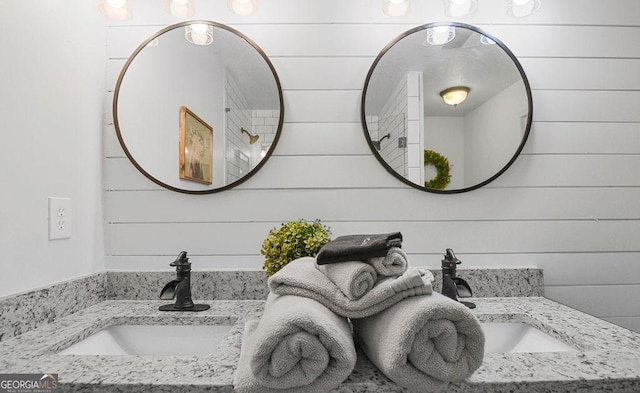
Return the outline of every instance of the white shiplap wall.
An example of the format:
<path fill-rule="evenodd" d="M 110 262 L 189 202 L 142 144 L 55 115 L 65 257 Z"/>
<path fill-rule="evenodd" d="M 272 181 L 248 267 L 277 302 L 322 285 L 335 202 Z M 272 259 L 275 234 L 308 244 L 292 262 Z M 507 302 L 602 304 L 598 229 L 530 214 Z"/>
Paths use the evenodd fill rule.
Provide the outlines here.
<path fill-rule="evenodd" d="M 546 296 L 640 332 L 640 193 L 640 27 L 640 1 L 543 0 L 539 12 L 525 19 L 507 18 L 503 0 L 481 0 L 476 15 L 459 21 L 476 25 L 501 39 L 519 57 L 533 89 L 534 113 L 532 133 L 521 157 L 503 176 L 482 189 L 458 195 L 436 195 L 408 188 L 387 173 L 369 152 L 360 123 L 360 99 L 366 73 L 378 52 L 400 33 L 423 23 L 446 20 L 440 0 L 413 0 L 411 14 L 400 19 L 383 16 L 379 0 L 263 0 L 258 14 L 242 18 L 228 13 L 224 1 L 197 1 L 195 18 L 226 23 L 251 37 L 270 56 L 284 88 L 285 118 L 281 139 L 272 157 L 257 175 L 232 191 L 203 196 L 184 195 L 159 188 L 138 173 L 120 151 L 111 122 L 105 125 L 104 173 L 107 269 L 165 269 L 179 250 L 189 250 L 195 268 L 260 268 L 260 245 L 268 230 L 287 220 L 319 218 L 331 227 L 334 236 L 348 233 L 402 231 L 412 264 L 438 267 L 443 251 L 451 246 L 467 266 L 496 265 L 536 265 L 545 269 Z M 176 21 L 165 15 L 159 4 L 137 2 L 134 20 L 109 27 L 108 86 L 113 86 L 125 59 L 148 34 Z M 113 94 L 107 93 L 108 107 Z"/>

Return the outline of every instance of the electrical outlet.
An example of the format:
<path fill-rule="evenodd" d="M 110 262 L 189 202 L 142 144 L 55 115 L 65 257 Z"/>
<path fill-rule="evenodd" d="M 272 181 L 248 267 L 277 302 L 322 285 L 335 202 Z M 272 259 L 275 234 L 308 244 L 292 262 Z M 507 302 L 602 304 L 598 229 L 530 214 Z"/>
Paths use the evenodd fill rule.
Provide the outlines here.
<path fill-rule="evenodd" d="M 48 200 L 49 222 L 49 240 L 66 239 L 71 237 L 71 198 L 63 198 L 49 197 Z"/>

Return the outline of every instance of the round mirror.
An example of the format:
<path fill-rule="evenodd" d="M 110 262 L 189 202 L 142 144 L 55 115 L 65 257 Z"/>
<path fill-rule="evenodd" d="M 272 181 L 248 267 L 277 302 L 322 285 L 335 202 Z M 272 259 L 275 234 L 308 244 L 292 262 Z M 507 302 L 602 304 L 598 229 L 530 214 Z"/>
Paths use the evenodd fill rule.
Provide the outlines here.
<path fill-rule="evenodd" d="M 137 169 L 155 183 L 175 191 L 194 194 L 214 193 L 234 187 L 255 174 L 271 154 L 279 138 L 284 114 L 282 91 L 276 71 L 264 52 L 246 36 L 228 26 L 208 21 L 190 21 L 169 26 L 145 40 L 128 59 L 119 76 L 114 94 L 113 109 L 115 130 L 124 152 Z"/>
<path fill-rule="evenodd" d="M 366 138 L 375 156 L 390 173 L 413 187 L 436 193 L 453 193 L 469 191 L 487 184 L 502 174 L 515 160 L 523 148 L 529 133 L 532 116 L 532 101 L 529 83 L 521 66 L 516 58 L 504 44 L 476 27 L 459 23 L 434 23 L 417 27 L 402 34 L 386 46 L 373 62 L 366 79 L 361 104 L 361 118 Z"/>

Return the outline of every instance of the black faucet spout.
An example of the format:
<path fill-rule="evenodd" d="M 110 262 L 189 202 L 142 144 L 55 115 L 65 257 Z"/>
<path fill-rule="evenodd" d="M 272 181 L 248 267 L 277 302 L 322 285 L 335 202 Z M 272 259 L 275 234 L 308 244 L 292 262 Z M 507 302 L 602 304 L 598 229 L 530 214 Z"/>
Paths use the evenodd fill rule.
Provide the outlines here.
<path fill-rule="evenodd" d="M 188 262 L 187 251 L 182 251 L 170 266 L 176 266 L 176 279 L 171 281 L 164 286 L 160 294 L 160 299 L 165 300 L 169 300 L 176 299 L 176 303 L 164 305 L 158 308 L 162 311 L 204 311 L 211 307 L 205 304 L 194 304 L 192 299 L 190 278 L 191 276 L 191 263 Z"/>
<path fill-rule="evenodd" d="M 456 256 L 452 249 L 447 249 L 442 261 L 442 294 L 450 298 L 455 301 L 459 301 L 458 297 L 472 297 L 472 291 L 468 283 L 463 279 L 456 276 L 456 266 L 462 263 Z M 473 303 L 464 301 L 460 301 L 463 304 L 470 308 L 474 308 L 477 306 Z"/>

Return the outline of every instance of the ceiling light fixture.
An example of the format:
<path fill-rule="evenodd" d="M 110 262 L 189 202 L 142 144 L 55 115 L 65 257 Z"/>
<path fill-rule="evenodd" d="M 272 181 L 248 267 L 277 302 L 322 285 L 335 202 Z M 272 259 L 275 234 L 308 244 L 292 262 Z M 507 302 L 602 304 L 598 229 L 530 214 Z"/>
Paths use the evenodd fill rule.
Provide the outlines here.
<path fill-rule="evenodd" d="M 467 97 L 470 90 L 467 86 L 456 86 L 444 90 L 440 92 L 440 95 L 446 104 L 454 106 L 454 107 L 465 101 Z"/>
<path fill-rule="evenodd" d="M 195 12 L 193 0 L 165 0 L 164 4 L 166 12 L 175 17 L 183 19 L 190 18 L 194 15 Z"/>
<path fill-rule="evenodd" d="M 124 21 L 129 20 L 133 17 L 132 0 L 100 0 L 98 7 L 101 13 L 109 19 L 113 20 Z"/>
<path fill-rule="evenodd" d="M 540 0 L 507 0 L 507 15 L 518 18 L 526 17 L 534 13 L 539 9 L 541 4 Z"/>
<path fill-rule="evenodd" d="M 427 34 L 426 43 L 433 46 L 443 45 L 451 41 L 455 38 L 455 27 L 446 25 L 431 27 L 427 29 Z"/>
<path fill-rule="evenodd" d="M 209 25 L 201 23 L 194 23 L 189 25 L 185 26 L 185 36 L 186 40 L 193 44 L 200 45 L 210 45 L 213 41 L 213 27 Z"/>
<path fill-rule="evenodd" d="M 409 0 L 383 0 L 383 12 L 387 15 L 392 17 L 396 17 L 403 16 L 407 14 L 409 10 L 410 4 Z"/>
<path fill-rule="evenodd" d="M 445 14 L 450 17 L 464 17 L 469 15 L 475 12 L 477 8 L 477 0 L 445 0 Z"/>
<path fill-rule="evenodd" d="M 243 16 L 247 16 L 252 14 L 256 12 L 259 6 L 258 0 L 227 0 L 227 6 L 230 11 L 238 15 Z"/>

